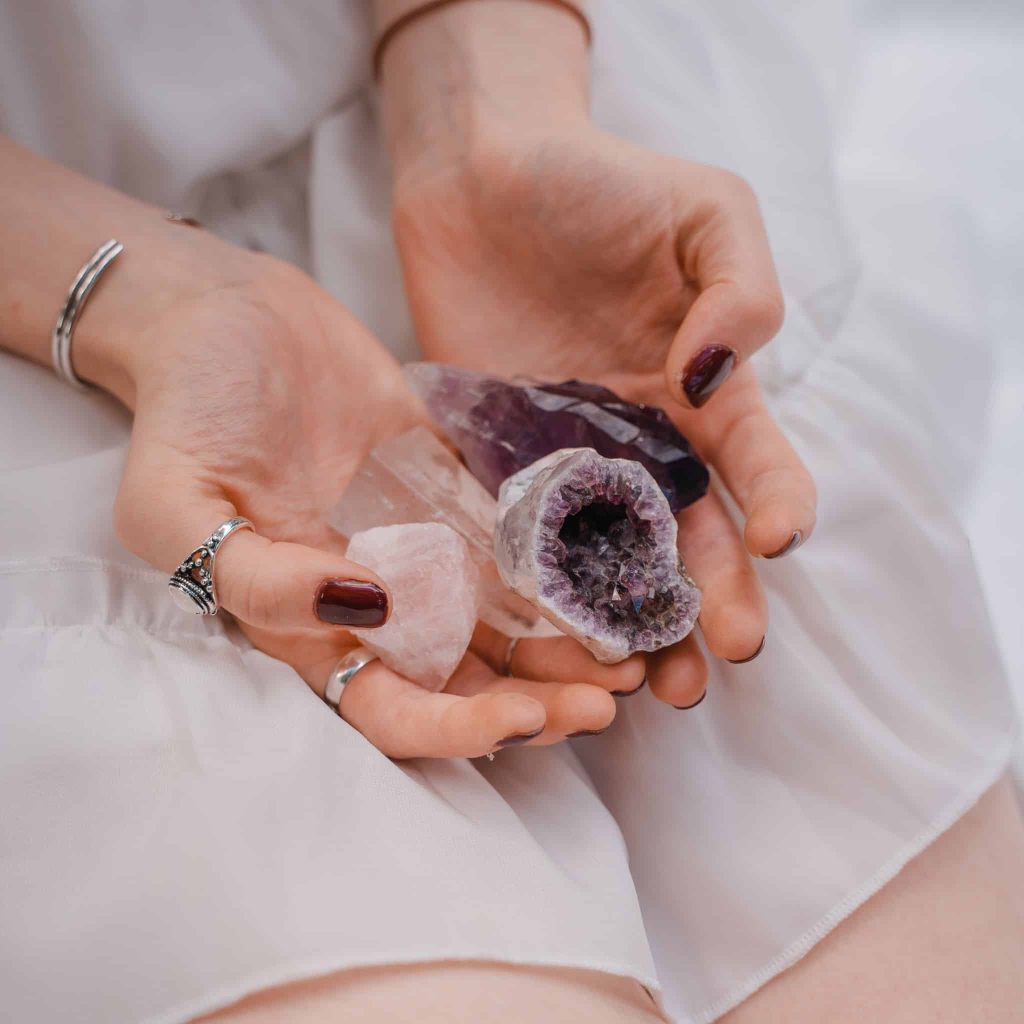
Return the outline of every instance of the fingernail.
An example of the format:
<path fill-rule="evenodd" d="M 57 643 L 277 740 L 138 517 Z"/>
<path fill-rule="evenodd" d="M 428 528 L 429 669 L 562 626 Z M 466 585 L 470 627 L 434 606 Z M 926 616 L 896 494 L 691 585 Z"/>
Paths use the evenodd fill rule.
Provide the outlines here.
<path fill-rule="evenodd" d="M 707 688 L 697 701 L 690 705 L 684 706 L 672 706 L 679 710 L 689 710 L 695 708 L 703 702 L 707 695 Z"/>
<path fill-rule="evenodd" d="M 543 727 L 528 734 L 515 734 L 506 738 L 498 743 L 498 747 L 508 747 L 523 744 L 536 737 L 543 731 Z"/>
<path fill-rule="evenodd" d="M 574 738 L 588 736 L 594 736 L 599 735 L 606 731 L 608 727 L 603 728 L 605 729 L 589 730 L 582 730 L 568 734 L 567 733 L 567 738 Z"/>
<path fill-rule="evenodd" d="M 773 559 L 785 556 L 798 548 L 802 542 L 802 535 L 801 531 L 794 531 L 790 539 L 784 546 L 774 553 L 763 556 L 768 559 Z"/>
<path fill-rule="evenodd" d="M 695 408 L 703 406 L 730 375 L 738 358 L 735 350 L 724 345 L 714 344 L 705 347 L 693 357 L 682 375 L 681 383 L 682 389 L 689 403 Z"/>
<path fill-rule="evenodd" d="M 316 596 L 315 609 L 317 617 L 324 622 L 341 626 L 371 628 L 383 625 L 388 617 L 388 600 L 385 591 L 374 583 L 356 580 L 326 580 L 321 585 Z"/>
<path fill-rule="evenodd" d="M 623 690 L 609 691 L 613 697 L 626 697 L 631 696 L 641 691 L 647 683 L 646 673 L 640 684 L 632 690 Z"/>
<path fill-rule="evenodd" d="M 765 647 L 766 639 L 766 634 L 762 639 L 756 650 L 748 657 L 740 659 L 724 659 L 736 665 L 746 664 L 758 657 Z"/>

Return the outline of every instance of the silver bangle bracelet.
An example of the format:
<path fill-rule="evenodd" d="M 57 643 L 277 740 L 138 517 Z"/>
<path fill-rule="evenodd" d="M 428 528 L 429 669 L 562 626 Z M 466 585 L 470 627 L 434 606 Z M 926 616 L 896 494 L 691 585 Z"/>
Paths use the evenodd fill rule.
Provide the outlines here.
<path fill-rule="evenodd" d="M 56 374 L 68 384 L 80 390 L 84 390 L 91 386 L 78 377 L 74 370 L 71 359 L 71 347 L 72 335 L 77 319 L 91 292 L 104 271 L 125 248 L 120 242 L 110 239 L 97 249 L 75 278 L 53 331 L 52 340 L 52 360 Z"/>

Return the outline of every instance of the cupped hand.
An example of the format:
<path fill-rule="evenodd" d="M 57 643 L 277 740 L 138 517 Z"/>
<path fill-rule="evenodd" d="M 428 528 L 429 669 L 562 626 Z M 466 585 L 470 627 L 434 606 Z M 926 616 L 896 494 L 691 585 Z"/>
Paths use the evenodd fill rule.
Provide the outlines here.
<path fill-rule="evenodd" d="M 164 307 L 146 330 L 121 344 L 115 390 L 136 412 L 129 455 L 116 506 L 116 528 L 127 547 L 167 574 L 220 523 L 239 514 L 252 520 L 256 530 L 232 533 L 217 556 L 216 583 L 219 600 L 259 649 L 290 664 L 320 696 L 336 660 L 359 642 L 348 628 L 384 622 L 388 599 L 387 583 L 345 557 L 346 541 L 329 526 L 329 515 L 364 456 L 381 440 L 420 421 L 423 413 L 404 386 L 398 365 L 351 315 L 303 274 L 268 259 L 240 252 L 203 234 L 202 241 L 189 240 L 202 286 Z M 508 678 L 499 673 L 501 652 L 483 630 L 475 653 L 469 652 L 444 693 L 429 693 L 376 662 L 359 671 L 343 692 L 340 714 L 389 756 L 478 756 L 528 736 L 535 742 L 555 741 L 572 732 L 604 728 L 614 715 L 614 702 L 604 688 Z M 104 301 L 117 298 L 111 286 Z"/>
<path fill-rule="evenodd" d="M 748 185 L 730 172 L 645 151 L 581 122 L 540 138 L 507 138 L 481 146 L 463 160 L 411 162 L 395 180 L 394 227 L 413 318 L 426 356 L 505 376 L 526 375 L 549 381 L 575 377 L 604 384 L 625 397 L 664 408 L 726 486 L 746 520 L 741 536 L 721 496 L 713 492 L 678 516 L 684 563 L 705 594 L 699 625 L 713 655 L 742 662 L 760 653 L 767 630 L 767 607 L 750 556 L 772 558 L 793 550 L 814 529 L 816 500 L 813 480 L 767 410 L 749 357 L 779 330 L 783 317 L 782 298 L 756 200 Z M 702 700 L 708 672 L 704 658 L 693 637 L 647 661 L 651 688 L 658 697 L 679 708 Z M 546 641 L 529 641 L 518 648 L 525 659 Z"/>

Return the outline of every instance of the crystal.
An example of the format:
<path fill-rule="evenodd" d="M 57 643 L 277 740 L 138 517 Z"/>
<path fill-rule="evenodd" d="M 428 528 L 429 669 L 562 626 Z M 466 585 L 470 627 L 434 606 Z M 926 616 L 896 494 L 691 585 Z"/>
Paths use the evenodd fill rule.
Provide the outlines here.
<path fill-rule="evenodd" d="M 418 427 L 380 443 L 362 464 L 330 517 L 331 525 L 348 537 L 373 527 L 419 522 L 438 522 L 449 526 L 465 540 L 481 575 L 480 619 L 510 637 L 535 637 L 560 635 L 529 603 L 509 590 L 498 577 L 494 558 L 493 537 L 496 509 L 495 501 L 438 438 L 424 427 Z"/>
<path fill-rule="evenodd" d="M 511 382 L 444 364 L 419 362 L 405 365 L 406 380 L 426 405 L 432 417 L 461 452 L 469 469 L 494 496 L 504 480 L 557 449 L 589 447 L 606 457 L 636 460 L 650 472 L 674 513 L 706 494 L 710 474 L 664 411 L 656 407 L 628 402 L 603 386 L 572 380 L 557 384 L 522 381 Z"/>
<path fill-rule="evenodd" d="M 566 634 L 579 640 L 601 663 L 617 663 L 636 651 L 652 652 L 683 639 L 692 629 L 700 609 L 700 592 L 686 575 L 676 547 L 677 525 L 668 501 L 652 476 L 639 462 L 623 459 L 607 459 L 588 447 L 554 452 L 504 481 L 499 494 L 495 544 L 498 571 L 507 585 L 529 601 Z"/>
<path fill-rule="evenodd" d="M 374 629 L 351 629 L 365 647 L 376 653 L 389 668 L 431 691 L 441 691 L 467 650 L 476 624 L 479 593 L 479 573 L 466 543 L 451 527 L 438 523 L 418 523 L 378 527 L 357 533 L 351 538 L 346 556 L 373 571 L 386 583 L 390 594 L 390 616 L 385 624 Z"/>

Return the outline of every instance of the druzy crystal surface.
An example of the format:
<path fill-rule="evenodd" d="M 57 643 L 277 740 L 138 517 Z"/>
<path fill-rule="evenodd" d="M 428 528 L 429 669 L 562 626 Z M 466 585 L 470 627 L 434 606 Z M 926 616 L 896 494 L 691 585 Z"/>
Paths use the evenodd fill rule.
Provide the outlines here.
<path fill-rule="evenodd" d="M 636 461 L 605 458 L 590 448 L 556 451 L 507 479 L 500 488 L 494 550 L 501 579 L 568 635 L 575 637 L 601 662 L 615 664 L 636 651 L 652 652 L 682 640 L 692 629 L 700 609 L 700 592 L 685 574 L 676 547 L 677 525 L 668 501 L 650 473 Z"/>
<path fill-rule="evenodd" d="M 554 384 L 525 381 L 511 382 L 444 364 L 420 362 L 405 365 L 406 380 L 424 402 L 433 418 L 460 451 L 469 469 L 494 496 L 504 480 L 558 449 L 588 447 L 608 458 L 631 459 L 645 467 L 667 499 L 671 511 L 676 512 L 704 495 L 709 483 L 708 471 L 662 409 L 626 401 L 605 387 L 575 380 Z"/>
<path fill-rule="evenodd" d="M 414 523 L 443 523 L 464 539 L 481 574 L 480 619 L 509 637 L 552 637 L 559 634 L 529 603 L 508 589 L 499 578 L 494 559 L 493 537 L 496 514 L 495 500 L 447 448 L 425 427 L 417 427 L 379 444 L 363 462 L 331 516 L 331 525 L 351 539 L 357 532 L 380 526 Z"/>
<path fill-rule="evenodd" d="M 355 534 L 349 542 L 348 557 L 372 570 L 389 585 L 391 610 L 385 625 L 371 629 L 352 629 L 363 645 L 376 653 L 389 668 L 431 691 L 441 691 L 466 652 L 476 624 L 479 593 L 479 573 L 465 541 L 452 528 L 436 522 L 379 527 Z"/>

